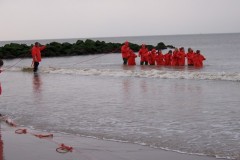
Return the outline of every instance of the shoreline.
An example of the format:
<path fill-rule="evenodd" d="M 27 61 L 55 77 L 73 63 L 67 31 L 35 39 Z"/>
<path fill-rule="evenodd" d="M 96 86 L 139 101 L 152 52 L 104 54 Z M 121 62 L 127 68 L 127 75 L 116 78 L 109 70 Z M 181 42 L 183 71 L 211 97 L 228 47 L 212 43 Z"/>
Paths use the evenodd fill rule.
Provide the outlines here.
<path fill-rule="evenodd" d="M 16 127 L 11 127 L 0 121 L 0 131 L 1 137 L 3 142 L 1 148 L 3 148 L 3 154 L 1 158 L 5 160 L 24 160 L 28 159 L 45 160 L 86 160 L 152 160 L 212 160 L 216 160 L 217 158 L 205 156 L 187 154 L 164 150 L 152 148 L 145 146 L 134 144 L 117 142 L 113 141 L 103 140 L 78 136 L 74 135 L 70 135 L 58 133 L 54 133 L 53 137 L 47 138 L 39 138 L 32 135 L 31 136 L 31 132 L 40 132 L 32 129 L 29 134 L 16 134 L 15 131 L 20 128 Z M 73 148 L 72 152 L 64 153 L 60 153 L 56 152 L 56 148 L 58 148 L 62 143 Z"/>

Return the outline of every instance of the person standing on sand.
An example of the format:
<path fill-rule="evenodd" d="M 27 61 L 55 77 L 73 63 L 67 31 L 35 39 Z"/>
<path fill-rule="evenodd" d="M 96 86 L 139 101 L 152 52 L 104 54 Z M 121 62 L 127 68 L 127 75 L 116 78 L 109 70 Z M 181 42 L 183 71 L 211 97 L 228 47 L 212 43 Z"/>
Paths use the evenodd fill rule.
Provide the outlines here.
<path fill-rule="evenodd" d="M 35 44 L 32 48 L 31 51 L 33 60 L 33 64 L 34 66 L 33 71 L 34 73 L 37 72 L 39 64 L 40 61 L 41 63 L 41 51 L 45 49 L 47 47 L 45 46 L 40 46 L 39 42 L 35 42 Z"/>

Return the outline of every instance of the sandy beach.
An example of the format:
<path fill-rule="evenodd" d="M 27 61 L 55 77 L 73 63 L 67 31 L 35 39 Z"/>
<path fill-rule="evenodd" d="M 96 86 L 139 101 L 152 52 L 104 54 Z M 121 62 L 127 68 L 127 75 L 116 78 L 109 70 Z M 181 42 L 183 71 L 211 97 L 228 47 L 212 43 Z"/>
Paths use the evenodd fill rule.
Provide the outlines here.
<path fill-rule="evenodd" d="M 8 160 L 34 160 L 32 159 L 39 160 L 212 160 L 217 159 L 212 157 L 192 155 L 182 154 L 174 152 L 161 150 L 134 144 L 124 143 L 109 141 L 99 140 L 91 138 L 62 134 L 54 134 L 53 138 L 37 138 L 29 133 L 40 133 L 37 131 L 26 129 L 30 132 L 26 134 L 16 134 L 15 131 L 17 128 L 6 125 L 5 122 L 1 122 L 1 133 L 2 141 L 3 155 L 1 155 L 1 159 Z M 61 143 L 73 147 L 73 151 L 66 153 L 60 153 L 56 152 L 56 148 L 58 148 Z"/>

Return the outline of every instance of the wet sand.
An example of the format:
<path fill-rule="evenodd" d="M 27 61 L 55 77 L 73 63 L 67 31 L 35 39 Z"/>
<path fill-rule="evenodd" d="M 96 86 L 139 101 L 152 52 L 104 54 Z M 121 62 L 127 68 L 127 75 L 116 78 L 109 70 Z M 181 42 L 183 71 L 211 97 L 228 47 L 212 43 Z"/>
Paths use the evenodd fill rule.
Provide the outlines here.
<path fill-rule="evenodd" d="M 0 122 L 1 128 L 1 137 L 3 142 L 1 146 L 3 149 L 3 154 L 0 160 L 41 160 L 216 160 L 216 158 L 204 156 L 182 154 L 175 152 L 161 150 L 139 145 L 109 141 L 100 140 L 92 138 L 88 138 L 77 136 L 62 134 L 58 133 L 53 135 L 53 138 L 38 138 L 29 133 L 33 133 L 39 134 L 39 132 L 27 129 L 28 133 L 26 134 L 16 134 L 15 130 L 19 128 L 10 127 L 3 122 Z M 56 152 L 56 148 L 58 148 L 61 143 L 73 147 L 73 151 L 66 153 L 60 153 Z"/>

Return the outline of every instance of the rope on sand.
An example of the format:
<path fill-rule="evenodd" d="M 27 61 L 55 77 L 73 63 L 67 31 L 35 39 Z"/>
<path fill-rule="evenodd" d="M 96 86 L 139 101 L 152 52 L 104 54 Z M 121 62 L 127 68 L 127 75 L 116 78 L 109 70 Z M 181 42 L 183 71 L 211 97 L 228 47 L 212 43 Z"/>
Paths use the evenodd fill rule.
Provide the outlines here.
<path fill-rule="evenodd" d="M 24 129 L 21 128 L 17 129 L 15 131 L 16 134 L 26 134 L 28 133 L 34 136 L 43 139 L 41 138 L 45 138 L 47 141 L 47 138 L 53 138 L 53 134 L 38 134 L 32 133 L 28 131 L 26 130 L 28 129 Z M 59 153 L 64 153 L 71 152 L 73 151 L 73 147 L 65 145 L 66 144 L 60 143 L 59 143 L 55 141 L 49 139 L 49 141 L 51 141 L 58 145 L 59 147 L 55 150 Z M 0 119 L 4 121 L 7 124 L 12 127 L 17 127 L 17 124 L 13 122 L 14 121 L 6 116 L 2 116 L 0 113 Z"/>
<path fill-rule="evenodd" d="M 55 150 L 59 153 L 63 153 L 72 152 L 73 148 L 74 147 L 68 146 L 64 145 L 66 144 L 62 144 Z"/>

